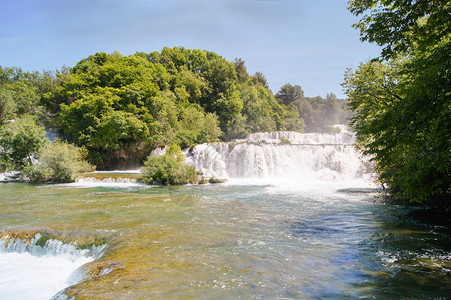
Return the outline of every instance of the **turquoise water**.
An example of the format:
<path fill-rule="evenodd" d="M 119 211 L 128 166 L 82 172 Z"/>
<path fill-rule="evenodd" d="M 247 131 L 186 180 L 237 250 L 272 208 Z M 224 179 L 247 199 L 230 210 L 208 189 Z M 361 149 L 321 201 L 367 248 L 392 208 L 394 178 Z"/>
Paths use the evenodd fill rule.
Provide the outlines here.
<path fill-rule="evenodd" d="M 93 236 L 100 237 L 109 243 L 101 259 L 84 264 L 85 280 L 66 289 L 66 293 L 79 299 L 104 298 L 122 299 L 191 297 L 209 299 L 251 299 L 300 298 L 312 299 L 385 298 L 393 299 L 446 297 L 451 294 L 451 248 L 449 226 L 419 219 L 420 211 L 410 208 L 380 204 L 361 182 L 299 182 L 293 185 L 243 183 L 238 180 L 225 185 L 188 186 L 184 187 L 146 187 L 138 185 L 105 186 L 85 185 L 50 185 L 0 184 L 0 222 L 2 231 L 29 232 L 56 232 L 72 241 Z M 0 269 L 0 281 L 9 275 Z"/>

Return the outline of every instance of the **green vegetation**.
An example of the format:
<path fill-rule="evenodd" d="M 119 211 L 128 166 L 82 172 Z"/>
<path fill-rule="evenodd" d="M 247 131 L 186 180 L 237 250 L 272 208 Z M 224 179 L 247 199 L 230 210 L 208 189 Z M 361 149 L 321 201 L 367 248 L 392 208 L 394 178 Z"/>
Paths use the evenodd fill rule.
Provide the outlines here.
<path fill-rule="evenodd" d="M 68 144 L 58 143 L 58 152 L 71 151 L 75 153 L 82 149 L 87 160 L 101 170 L 135 168 L 143 164 L 151 150 L 175 144 L 183 148 L 202 143 L 243 138 L 253 132 L 282 130 L 305 131 L 329 131 L 330 125 L 344 120 L 343 101 L 339 101 L 332 93 L 324 99 L 320 97 L 310 98 L 304 97 L 301 87 L 286 85 L 274 96 L 263 73 L 248 74 L 243 60 L 228 61 L 219 55 L 209 51 L 176 47 L 163 49 L 159 52 L 142 53 L 126 56 L 116 53 L 97 53 L 79 61 L 74 67 L 52 72 L 24 72 L 19 68 L 0 67 L 0 168 L 24 170 L 34 181 L 56 181 L 73 180 L 73 174 L 85 167 L 75 167 L 80 156 L 76 155 L 64 162 L 59 158 L 62 169 L 74 171 L 65 173 L 55 166 L 51 167 L 49 161 L 34 165 L 33 157 L 50 160 L 47 148 L 48 141 L 44 137 L 44 128 L 54 128 Z"/>
<path fill-rule="evenodd" d="M 140 181 L 147 184 L 178 185 L 198 182 L 198 175 L 194 166 L 189 165 L 185 163 L 185 158 L 179 146 L 174 144 L 173 144 L 168 147 L 165 154 L 157 156 L 152 156 L 147 159 L 142 170 L 143 175 Z"/>
<path fill-rule="evenodd" d="M 298 85 L 285 84 L 275 96 L 279 103 L 290 107 L 294 107 L 297 112 L 299 118 L 303 119 L 304 127 L 306 132 L 322 132 L 333 133 L 334 131 L 333 125 L 338 124 L 347 124 L 351 114 L 344 109 L 348 102 L 344 100 L 338 100 L 335 94 L 331 93 L 327 94 L 325 99 L 319 96 L 315 97 L 304 97 L 304 93 L 301 87 Z"/>
<path fill-rule="evenodd" d="M 117 166 L 122 160 L 138 166 L 152 149 L 174 143 L 186 148 L 199 143 L 242 137 L 253 131 L 288 130 L 303 131 L 302 122 L 292 106 L 280 105 L 265 84 L 263 75 L 249 76 L 242 60 L 229 62 L 215 53 L 206 51 L 179 48 L 164 48 L 161 52 L 139 53 L 129 56 L 123 56 L 117 53 L 110 54 L 98 53 L 80 61 L 66 77 L 63 83 L 46 96 L 44 105 L 57 117 L 55 126 L 67 137 L 77 145 L 84 146 L 88 149 L 90 161 L 102 168 Z"/>
<path fill-rule="evenodd" d="M 211 184 L 225 183 L 228 180 L 224 179 L 220 179 L 212 177 L 213 178 L 211 178 L 207 181 Z"/>
<path fill-rule="evenodd" d="M 55 182 L 74 182 L 78 173 L 93 171 L 94 167 L 85 160 L 86 153 L 83 149 L 59 140 L 56 140 L 52 143 L 47 145 L 39 154 L 38 159 L 38 163 L 29 165 L 24 168 L 24 174 L 33 182 L 46 182 L 50 181 Z"/>
<path fill-rule="evenodd" d="M 32 156 L 43 148 L 46 142 L 45 134 L 46 136 L 45 127 L 37 125 L 33 117 L 26 115 L 20 116 L 0 127 L 0 146 L 2 150 L 0 153 L 2 164 L 5 167 L 9 166 L 12 167 L 21 168 L 26 165 L 33 163 Z"/>
<path fill-rule="evenodd" d="M 451 130 L 451 82 L 450 78 L 451 28 L 449 20 L 451 5 L 449 1 L 365 1 L 355 0 L 349 2 L 349 8 L 352 13 L 363 18 L 354 26 L 361 31 L 362 40 L 375 42 L 383 47 L 381 59 L 361 64 L 356 70 L 348 70 L 345 76 L 344 86 L 349 97 L 349 106 L 354 113 L 351 124 L 357 135 L 358 143 L 365 153 L 373 157 L 379 176 L 379 180 L 394 200 L 402 202 L 413 202 L 450 208 Z"/>

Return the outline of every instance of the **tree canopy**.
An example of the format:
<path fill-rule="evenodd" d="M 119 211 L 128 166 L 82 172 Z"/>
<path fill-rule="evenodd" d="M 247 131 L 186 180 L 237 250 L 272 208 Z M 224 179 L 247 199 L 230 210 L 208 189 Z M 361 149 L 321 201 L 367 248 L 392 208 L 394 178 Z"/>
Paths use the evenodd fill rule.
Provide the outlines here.
<path fill-rule="evenodd" d="M 242 138 L 253 132 L 262 131 L 291 130 L 300 132 L 309 131 L 324 131 L 337 120 L 342 110 L 342 105 L 336 105 L 336 99 L 305 98 L 301 86 L 286 85 L 274 96 L 264 75 L 258 71 L 252 75 L 248 73 L 244 60 L 238 58 L 231 62 L 213 52 L 204 50 L 175 47 L 149 53 L 140 52 L 127 56 L 117 53 L 96 53 L 81 60 L 72 67 L 53 72 L 25 72 L 18 68 L 0 67 L 0 126 L 26 115 L 33 117 L 37 125 L 55 128 L 64 140 L 86 149 L 88 160 L 101 169 L 139 167 L 153 148 L 175 144 L 183 148 L 201 143 Z M 298 94 L 290 96 L 292 86 Z M 324 114 L 329 108 L 333 110 L 332 114 Z"/>
<path fill-rule="evenodd" d="M 261 78 L 256 82 L 249 76 L 242 60 L 230 62 L 213 52 L 176 47 L 164 48 L 161 52 L 139 53 L 129 56 L 123 56 L 118 53 L 98 53 L 82 60 L 73 67 L 62 84 L 47 96 L 48 105 L 57 102 L 61 105 L 53 112 L 57 116 L 55 126 L 61 130 L 66 137 L 77 145 L 85 145 L 89 151 L 91 161 L 100 166 L 116 166 L 121 161 L 139 164 L 143 161 L 151 149 L 174 143 L 184 147 L 200 143 L 245 136 L 248 132 L 287 129 L 303 131 L 302 122 L 293 120 L 292 108 L 279 104 L 266 86 L 261 84 Z"/>
<path fill-rule="evenodd" d="M 381 55 L 384 60 L 376 60 L 361 64 L 357 70 L 348 70 L 343 85 L 349 97 L 349 106 L 354 113 L 351 123 L 357 134 L 358 143 L 365 152 L 373 156 L 379 175 L 379 180 L 393 198 L 399 201 L 406 201 L 450 207 L 450 187 L 451 119 L 450 70 L 451 38 L 449 17 L 451 10 L 451 1 L 359 1 L 349 1 L 349 10 L 362 18 L 355 26 L 360 29 L 362 40 L 375 42 L 384 47 Z"/>

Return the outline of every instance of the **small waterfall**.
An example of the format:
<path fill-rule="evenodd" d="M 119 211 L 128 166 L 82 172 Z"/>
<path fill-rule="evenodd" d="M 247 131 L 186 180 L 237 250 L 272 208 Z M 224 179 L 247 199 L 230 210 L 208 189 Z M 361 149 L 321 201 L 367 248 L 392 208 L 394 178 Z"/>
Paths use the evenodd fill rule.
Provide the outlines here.
<path fill-rule="evenodd" d="M 93 177 L 84 177 L 76 179 L 76 182 L 81 184 L 85 183 L 86 184 L 95 184 L 99 183 L 110 184 L 136 184 L 137 180 L 134 178 L 113 178 L 109 177 L 101 179 L 100 179 Z"/>
<path fill-rule="evenodd" d="M 336 134 L 316 133 L 306 133 L 306 134 L 290 131 L 268 132 L 263 132 L 251 134 L 247 139 L 237 140 L 235 142 L 256 143 L 262 143 L 279 144 L 281 141 L 281 139 L 285 139 L 289 140 L 293 144 L 301 144 L 315 145 L 322 144 L 345 145 L 353 145 L 355 142 L 355 136 L 351 132 L 344 130 L 341 132 Z"/>
<path fill-rule="evenodd" d="M 9 171 L 11 172 L 0 173 L 0 182 L 7 182 L 20 181 L 20 176 L 21 172 L 15 171 Z"/>
<path fill-rule="evenodd" d="M 46 240 L 43 246 L 39 242 L 43 236 L 38 232 L 34 237 L 23 239 L 17 237 L 6 235 L 0 239 L 0 253 L 28 253 L 31 255 L 39 257 L 44 256 L 57 256 L 62 255 L 72 259 L 85 258 L 89 258 L 93 260 L 99 258 L 106 246 L 106 244 L 98 246 L 94 245 L 86 249 L 79 249 L 74 245 L 65 243 L 55 239 L 50 239 Z"/>
<path fill-rule="evenodd" d="M 67 299 L 67 296 L 63 292 L 66 287 L 78 283 L 87 277 L 83 266 L 87 263 L 93 262 L 101 256 L 107 244 L 99 245 L 93 245 L 89 247 L 79 247 L 55 239 L 51 239 L 40 233 L 32 235 L 24 234 L 0 234 L 0 298 L 5 300 L 14 299 Z"/>
<path fill-rule="evenodd" d="M 71 184 L 72 186 L 85 187 L 132 187 L 143 186 L 139 183 L 139 179 L 141 176 L 140 170 L 126 170 L 122 171 L 99 171 L 88 173 L 81 174 L 79 178 L 77 178 L 76 182 Z"/>
<path fill-rule="evenodd" d="M 259 178 L 282 177 L 293 178 L 314 176 L 320 179 L 330 180 L 343 179 L 351 179 L 359 177 L 363 174 L 363 164 L 360 156 L 354 147 L 355 138 L 352 133 L 346 131 L 336 134 L 323 134 L 315 133 L 303 134 L 295 132 L 268 132 L 251 134 L 247 139 L 224 143 L 213 143 L 197 145 L 187 156 L 187 161 L 203 171 L 204 175 L 219 178 Z"/>

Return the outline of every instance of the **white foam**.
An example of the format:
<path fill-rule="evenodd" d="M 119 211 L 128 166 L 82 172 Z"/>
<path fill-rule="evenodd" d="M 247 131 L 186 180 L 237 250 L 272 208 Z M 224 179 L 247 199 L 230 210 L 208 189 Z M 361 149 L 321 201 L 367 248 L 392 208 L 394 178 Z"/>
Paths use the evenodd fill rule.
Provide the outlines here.
<path fill-rule="evenodd" d="M 80 281 L 83 277 L 82 273 L 79 268 L 83 265 L 99 257 L 106 245 L 100 246 L 94 246 L 89 249 L 79 250 L 74 245 L 66 244 L 60 241 L 51 239 L 47 240 L 44 247 L 36 245 L 42 234 L 38 234 L 28 242 L 17 238 L 9 240 L 8 236 L 0 240 L 0 299 L 48 299 L 61 290 Z"/>
<path fill-rule="evenodd" d="M 21 253 L 10 252 L 12 253 L 0 253 L 0 299 L 4 300 L 13 299 L 49 299 L 59 291 L 75 283 L 73 278 L 80 278 L 75 273 L 79 272 L 77 269 L 86 263 L 93 261 L 93 257 L 81 257 L 75 258 L 63 255 L 55 256 L 34 256 L 27 252 Z"/>
<path fill-rule="evenodd" d="M 205 176 L 220 178 L 264 178 L 309 177 L 313 176 L 318 179 L 329 180 L 337 180 L 357 178 L 362 176 L 364 172 L 364 167 L 361 156 L 352 145 L 322 144 L 280 144 L 263 143 L 259 144 L 245 143 L 234 144 L 226 143 L 211 143 L 198 145 L 193 149 L 191 155 L 187 154 L 187 161 L 201 170 Z"/>
<path fill-rule="evenodd" d="M 12 171 L 8 172 L 0 173 L 0 182 L 14 181 L 19 180 L 19 175 L 20 177 L 21 172 L 15 171 Z"/>
<path fill-rule="evenodd" d="M 137 169 L 123 170 L 103 171 L 95 171 L 91 173 L 108 174 L 140 174 L 141 172 L 141 168 Z"/>
<path fill-rule="evenodd" d="M 288 140 L 292 144 L 325 144 L 346 145 L 350 145 L 355 143 L 355 135 L 351 132 L 347 131 L 343 125 L 336 125 L 336 128 L 340 130 L 340 133 L 331 134 L 323 133 L 300 133 L 292 131 L 263 132 L 254 133 L 249 135 L 246 139 L 236 140 L 236 142 L 275 143 L 281 143 L 283 139 Z"/>

